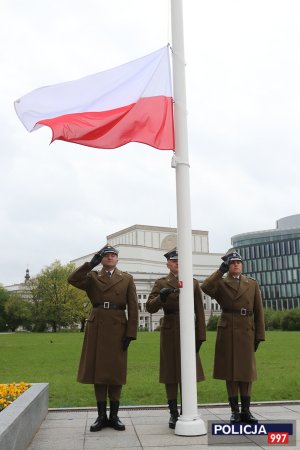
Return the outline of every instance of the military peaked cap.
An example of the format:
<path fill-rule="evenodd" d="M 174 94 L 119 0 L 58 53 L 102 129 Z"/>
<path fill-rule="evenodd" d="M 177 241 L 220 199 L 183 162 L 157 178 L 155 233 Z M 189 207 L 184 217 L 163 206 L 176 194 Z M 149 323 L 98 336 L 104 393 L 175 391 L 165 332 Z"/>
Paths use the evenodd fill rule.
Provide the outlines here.
<path fill-rule="evenodd" d="M 242 258 L 240 254 L 235 251 L 231 251 L 233 250 L 229 251 L 221 258 L 224 262 L 225 262 L 229 264 L 233 261 L 241 261 L 242 263 Z"/>
<path fill-rule="evenodd" d="M 178 254 L 176 246 L 175 248 L 164 254 L 164 257 L 168 260 L 178 260 Z"/>
<path fill-rule="evenodd" d="M 99 254 L 102 256 L 103 256 L 108 253 L 112 253 L 116 255 L 118 255 L 119 252 L 113 247 L 108 244 L 103 247 L 103 248 L 99 250 Z"/>

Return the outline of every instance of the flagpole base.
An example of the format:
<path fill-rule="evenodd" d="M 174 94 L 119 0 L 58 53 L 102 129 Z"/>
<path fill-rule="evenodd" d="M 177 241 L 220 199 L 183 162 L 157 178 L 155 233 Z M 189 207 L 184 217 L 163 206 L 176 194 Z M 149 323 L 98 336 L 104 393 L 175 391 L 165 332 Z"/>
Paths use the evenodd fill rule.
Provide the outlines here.
<path fill-rule="evenodd" d="M 198 416 L 197 418 L 193 419 L 186 419 L 181 416 L 180 416 L 177 421 L 176 423 L 175 432 L 176 435 L 187 436 L 195 436 L 206 435 L 207 431 L 206 426 L 203 420 Z"/>

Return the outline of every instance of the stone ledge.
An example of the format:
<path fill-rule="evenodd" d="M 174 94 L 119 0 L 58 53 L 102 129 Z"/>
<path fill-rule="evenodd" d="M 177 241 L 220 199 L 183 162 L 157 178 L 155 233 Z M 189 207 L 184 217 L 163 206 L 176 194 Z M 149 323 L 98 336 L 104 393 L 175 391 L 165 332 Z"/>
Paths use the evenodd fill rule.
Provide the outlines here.
<path fill-rule="evenodd" d="M 21 395 L 0 413 L 0 449 L 11 450 L 25 450 L 32 440 L 46 416 L 48 411 L 48 383 L 33 383 L 31 387 Z"/>

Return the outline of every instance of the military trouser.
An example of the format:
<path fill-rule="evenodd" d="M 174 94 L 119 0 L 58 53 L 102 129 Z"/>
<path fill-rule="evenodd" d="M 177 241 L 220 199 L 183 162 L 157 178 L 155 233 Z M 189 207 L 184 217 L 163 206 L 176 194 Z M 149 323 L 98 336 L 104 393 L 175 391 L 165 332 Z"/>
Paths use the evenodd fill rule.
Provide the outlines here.
<path fill-rule="evenodd" d="M 240 396 L 251 396 L 252 384 L 252 382 L 248 382 L 232 381 L 226 380 L 226 385 L 228 396 L 229 398 L 238 396 L 238 395 L 240 391 Z"/>
<path fill-rule="evenodd" d="M 103 401 L 107 401 L 107 395 L 109 399 L 113 401 L 119 401 L 121 396 L 122 386 L 123 385 L 115 385 L 99 384 L 95 384 L 94 386 L 95 394 L 97 402 Z"/>

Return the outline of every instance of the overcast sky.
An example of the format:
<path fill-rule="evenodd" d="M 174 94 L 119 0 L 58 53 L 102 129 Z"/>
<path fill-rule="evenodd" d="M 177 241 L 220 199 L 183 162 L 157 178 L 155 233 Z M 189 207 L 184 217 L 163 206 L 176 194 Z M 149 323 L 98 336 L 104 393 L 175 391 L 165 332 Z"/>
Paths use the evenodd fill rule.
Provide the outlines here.
<path fill-rule="evenodd" d="M 171 42 L 169 0 L 41 0 L 1 0 L 0 54 L 1 58 L 0 145 L 1 193 L 0 228 L 0 283 L 6 285 L 23 281 L 27 265 L 34 276 L 57 259 L 64 263 L 95 251 L 105 243 L 107 235 L 136 224 L 176 227 L 175 170 L 171 168 L 172 152 L 159 150 L 140 144 L 132 144 L 113 150 L 100 150 L 57 141 L 50 145 L 51 129 L 44 127 L 30 134 L 26 131 L 14 111 L 13 102 L 33 89 L 78 78 L 108 69 L 145 55 Z M 184 0 L 184 24 L 192 218 L 192 229 L 209 230 L 210 252 L 225 252 L 231 245 L 231 236 L 245 232 L 274 228 L 278 218 L 299 213 L 300 113 L 300 2 L 296 0 Z"/>

